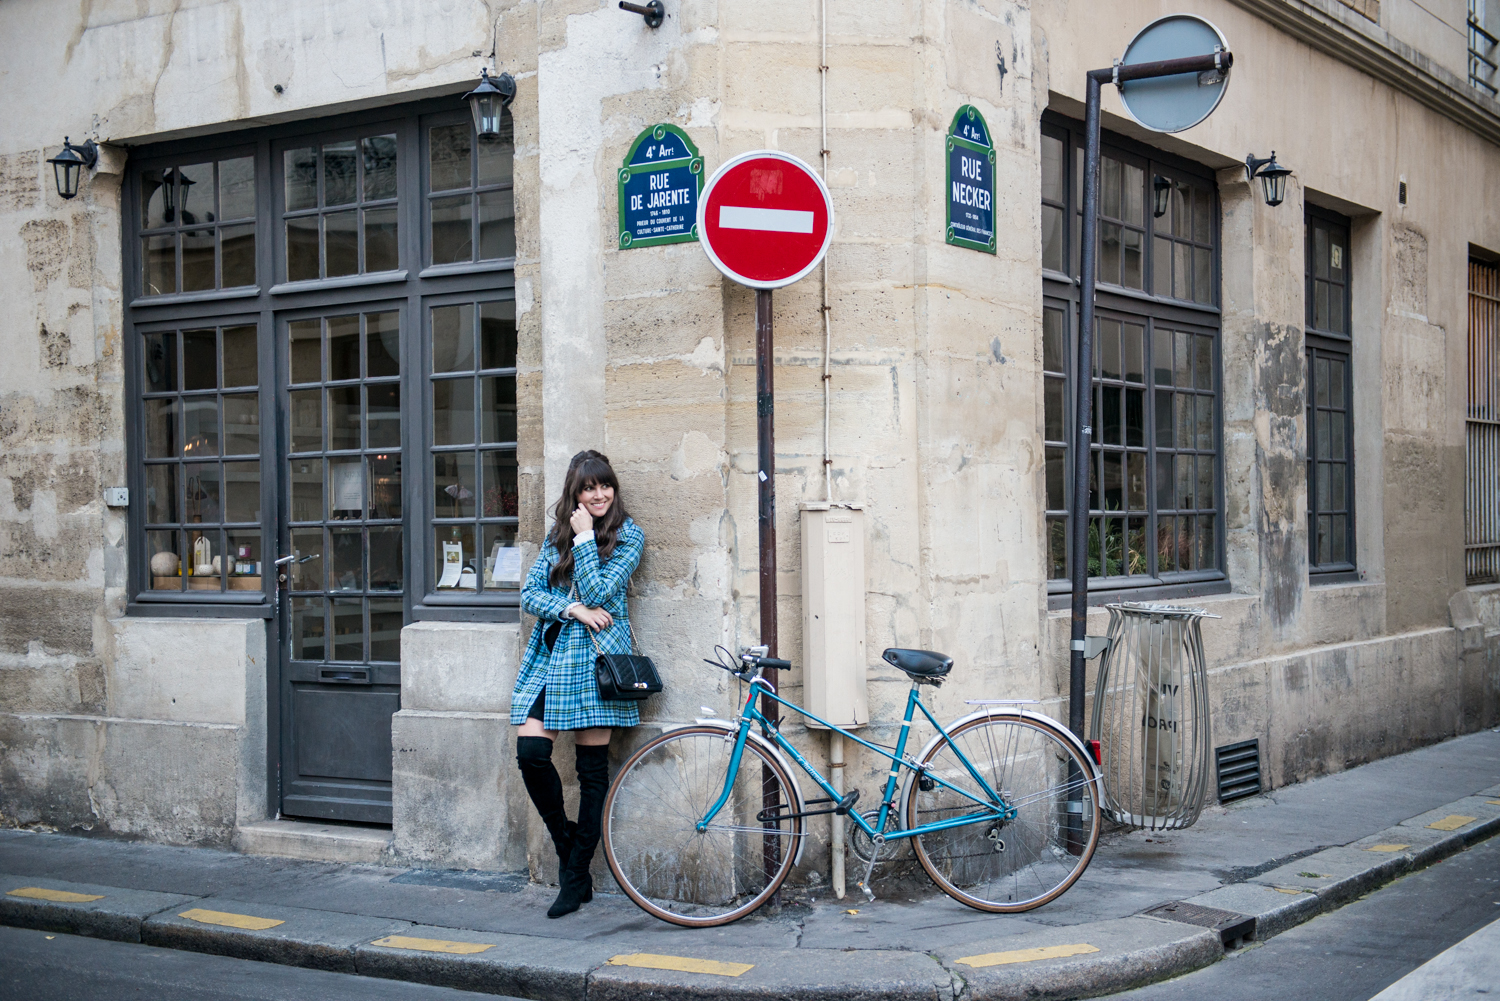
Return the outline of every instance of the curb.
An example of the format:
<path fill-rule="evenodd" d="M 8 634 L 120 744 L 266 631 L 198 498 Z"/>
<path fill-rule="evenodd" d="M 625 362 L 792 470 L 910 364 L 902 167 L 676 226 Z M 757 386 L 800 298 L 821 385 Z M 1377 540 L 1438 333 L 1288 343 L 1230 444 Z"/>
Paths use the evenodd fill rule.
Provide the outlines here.
<path fill-rule="evenodd" d="M 644 997 L 704 1001 L 720 998 L 773 1001 L 837 996 L 864 1001 L 1000 1001 L 1071 998 L 1118 992 L 1182 975 L 1214 963 L 1246 934 L 1259 942 L 1500 832 L 1500 785 L 1433 810 L 1342 847 L 1328 848 L 1247 880 L 1126 918 L 1053 928 L 925 951 L 727 947 L 684 936 L 680 947 L 692 957 L 633 953 L 625 941 L 571 941 L 416 924 L 410 921 L 201 896 L 179 895 L 0 874 L 0 924 L 545 1001 L 620 1001 Z"/>

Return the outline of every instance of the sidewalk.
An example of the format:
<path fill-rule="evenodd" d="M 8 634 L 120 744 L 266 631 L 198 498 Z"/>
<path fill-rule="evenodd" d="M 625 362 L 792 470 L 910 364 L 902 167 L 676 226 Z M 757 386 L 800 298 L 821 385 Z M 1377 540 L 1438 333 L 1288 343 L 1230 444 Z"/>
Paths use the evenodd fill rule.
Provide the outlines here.
<path fill-rule="evenodd" d="M 523 874 L 463 873 L 324 863 L 24 831 L 0 831 L 0 922 L 534 999 L 668 998 L 755 998 L 964 999 L 1070 997 L 1107 993 L 1171 977 L 1213 962 L 1243 939 L 1264 939 L 1500 830 L 1500 732 L 1485 731 L 1221 808 L 1211 807 L 1193 829 L 1172 834 L 1106 833 L 1086 875 L 1057 902 L 1020 916 L 982 915 L 896 872 L 876 881 L 886 895 L 872 905 L 855 891 L 839 902 L 826 887 L 787 887 L 784 906 L 723 928 L 696 931 L 665 925 L 639 911 L 620 893 L 600 893 L 581 913 L 551 922 L 543 915 L 556 890 L 527 884 Z"/>

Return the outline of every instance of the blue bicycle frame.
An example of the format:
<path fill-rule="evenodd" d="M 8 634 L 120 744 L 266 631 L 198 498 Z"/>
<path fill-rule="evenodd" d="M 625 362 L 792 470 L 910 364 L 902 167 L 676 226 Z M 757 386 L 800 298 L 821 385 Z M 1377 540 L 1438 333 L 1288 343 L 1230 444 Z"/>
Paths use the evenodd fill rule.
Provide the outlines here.
<path fill-rule="evenodd" d="M 921 769 L 904 758 L 915 710 L 919 708 L 941 735 L 948 737 L 948 733 L 921 701 L 916 683 L 911 687 L 895 752 L 876 745 L 779 697 L 761 677 L 750 680 L 750 692 L 738 720 L 738 733 L 726 776 L 725 786 L 718 799 L 695 826 L 700 833 L 706 831 L 710 823 L 729 800 L 734 777 L 737 773 L 752 724 L 759 724 L 766 735 L 798 764 L 835 803 L 840 798 L 836 790 L 761 713 L 755 704 L 757 695 L 761 694 L 832 731 L 837 732 L 892 761 L 876 824 L 872 826 L 860 813 L 850 810 L 848 817 L 875 840 L 918 836 L 986 821 L 1011 821 L 1018 813 L 978 772 L 956 744 L 950 746 L 987 800 Z M 894 803 L 898 773 L 903 767 L 918 771 L 930 780 L 974 802 L 981 811 L 908 829 L 885 831 L 885 826 Z"/>

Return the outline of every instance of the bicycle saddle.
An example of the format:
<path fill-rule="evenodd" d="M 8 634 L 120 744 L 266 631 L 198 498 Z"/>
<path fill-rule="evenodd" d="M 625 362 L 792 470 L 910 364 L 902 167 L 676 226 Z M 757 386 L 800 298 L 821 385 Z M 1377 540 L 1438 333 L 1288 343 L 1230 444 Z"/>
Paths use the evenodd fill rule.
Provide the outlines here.
<path fill-rule="evenodd" d="M 953 665 L 953 659 L 945 654 L 929 651 L 895 648 L 888 648 L 883 653 L 883 659 L 915 679 L 924 680 L 934 680 L 944 677 L 950 672 Z"/>

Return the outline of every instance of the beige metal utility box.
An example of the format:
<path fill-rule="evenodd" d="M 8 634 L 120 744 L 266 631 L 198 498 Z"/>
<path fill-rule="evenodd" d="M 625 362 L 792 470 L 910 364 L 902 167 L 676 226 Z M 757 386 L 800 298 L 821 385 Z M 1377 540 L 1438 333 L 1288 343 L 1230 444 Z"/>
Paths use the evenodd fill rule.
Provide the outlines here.
<path fill-rule="evenodd" d="M 856 505 L 811 502 L 801 504 L 801 522 L 804 654 L 803 658 L 804 704 L 815 715 L 840 726 L 859 726 L 868 723 L 867 666 L 865 643 L 865 539 L 864 512 Z"/>

